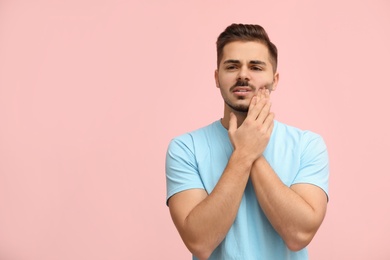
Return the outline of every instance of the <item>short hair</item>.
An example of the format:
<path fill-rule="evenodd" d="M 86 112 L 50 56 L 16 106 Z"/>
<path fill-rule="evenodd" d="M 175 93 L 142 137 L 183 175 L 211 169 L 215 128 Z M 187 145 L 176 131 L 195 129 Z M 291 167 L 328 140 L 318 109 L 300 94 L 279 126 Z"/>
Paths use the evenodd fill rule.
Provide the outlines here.
<path fill-rule="evenodd" d="M 277 57 L 278 53 L 277 48 L 270 40 L 268 34 L 262 26 L 254 24 L 237 24 L 233 23 L 224 30 L 219 36 L 216 43 L 217 47 L 217 67 L 219 67 L 222 57 L 223 53 L 223 49 L 225 45 L 231 42 L 238 41 L 257 41 L 263 43 L 267 48 L 269 52 L 270 60 L 274 73 L 277 68 Z"/>

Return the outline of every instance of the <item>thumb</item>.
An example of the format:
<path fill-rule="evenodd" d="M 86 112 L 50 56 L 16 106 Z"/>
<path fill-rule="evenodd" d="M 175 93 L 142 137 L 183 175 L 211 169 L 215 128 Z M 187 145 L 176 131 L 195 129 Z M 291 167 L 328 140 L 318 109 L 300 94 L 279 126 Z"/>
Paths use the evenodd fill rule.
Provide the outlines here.
<path fill-rule="evenodd" d="M 237 118 L 234 113 L 231 112 L 230 114 L 229 127 L 229 132 L 235 132 L 237 129 Z"/>

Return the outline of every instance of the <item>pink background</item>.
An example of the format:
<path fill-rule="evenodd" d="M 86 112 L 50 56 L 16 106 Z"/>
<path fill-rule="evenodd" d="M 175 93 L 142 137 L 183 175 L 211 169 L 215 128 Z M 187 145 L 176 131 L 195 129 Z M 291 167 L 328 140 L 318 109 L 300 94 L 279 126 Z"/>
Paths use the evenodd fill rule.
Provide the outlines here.
<path fill-rule="evenodd" d="M 390 259 L 389 247 L 390 221 L 389 118 L 390 2 L 386 0 L 332 1 L 173 1 L 76 0 L 68 1 L 44 1 L 0 0 L 0 260 L 190 259 L 190 255 L 181 241 L 171 221 L 165 202 L 164 160 L 167 144 L 174 136 L 205 125 L 221 117 L 223 104 L 214 83 L 213 74 L 216 64 L 215 42 L 219 33 L 232 22 L 255 23 L 263 25 L 280 50 L 280 84 L 273 96 L 273 108 L 279 121 L 318 132 L 324 137 L 328 145 L 331 163 L 330 200 L 326 219 L 309 248 L 311 259 L 319 260 L 346 259 L 363 260 L 370 259 L 383 260 Z"/>

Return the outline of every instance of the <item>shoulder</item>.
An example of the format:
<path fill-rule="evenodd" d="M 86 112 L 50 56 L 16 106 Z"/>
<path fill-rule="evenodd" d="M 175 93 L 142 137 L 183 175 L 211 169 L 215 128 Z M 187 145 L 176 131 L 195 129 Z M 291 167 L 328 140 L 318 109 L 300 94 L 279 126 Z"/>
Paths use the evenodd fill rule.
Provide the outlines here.
<path fill-rule="evenodd" d="M 176 146 L 185 146 L 189 148 L 193 148 L 195 144 L 200 145 L 205 142 L 209 139 L 216 135 L 219 130 L 220 132 L 219 120 L 217 120 L 208 125 L 189 132 L 177 136 L 170 141 L 169 147 Z"/>
<path fill-rule="evenodd" d="M 305 130 L 297 127 L 285 124 L 275 120 L 274 135 L 275 133 L 276 138 L 281 138 L 281 136 L 284 136 L 285 138 L 294 139 L 295 141 L 299 141 L 301 143 L 309 143 L 315 140 L 319 141 L 323 141 L 323 139 L 321 135 L 315 132 L 309 130 Z"/>
<path fill-rule="evenodd" d="M 279 122 L 275 121 L 274 131 L 273 131 L 270 142 L 272 147 L 275 147 L 275 149 L 279 149 L 282 151 L 294 151 L 294 154 L 302 158 L 309 158 L 322 154 L 324 157 L 327 152 L 327 147 L 323 137 L 319 134 L 310 130 L 306 130 Z"/>

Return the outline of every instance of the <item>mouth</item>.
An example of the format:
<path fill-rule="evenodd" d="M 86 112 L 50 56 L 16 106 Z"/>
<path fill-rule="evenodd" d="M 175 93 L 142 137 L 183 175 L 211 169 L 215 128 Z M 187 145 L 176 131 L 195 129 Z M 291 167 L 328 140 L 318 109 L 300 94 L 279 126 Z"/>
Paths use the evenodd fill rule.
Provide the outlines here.
<path fill-rule="evenodd" d="M 234 89 L 233 88 L 233 92 L 248 92 L 253 90 L 250 88 L 238 87 Z"/>
<path fill-rule="evenodd" d="M 233 88 L 232 92 L 236 95 L 241 96 L 245 96 L 251 93 L 253 93 L 253 92 L 252 88 L 248 87 L 236 87 L 234 88 Z"/>

